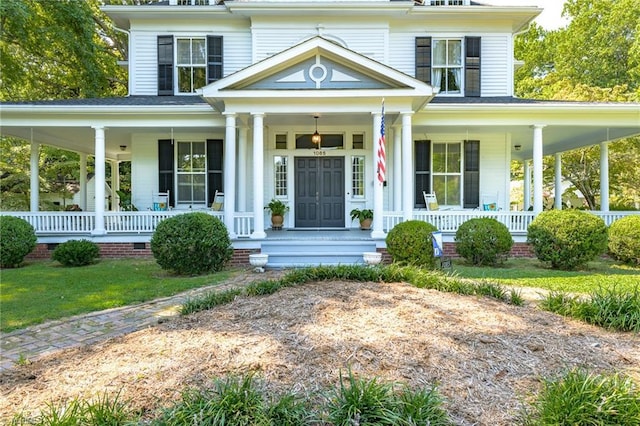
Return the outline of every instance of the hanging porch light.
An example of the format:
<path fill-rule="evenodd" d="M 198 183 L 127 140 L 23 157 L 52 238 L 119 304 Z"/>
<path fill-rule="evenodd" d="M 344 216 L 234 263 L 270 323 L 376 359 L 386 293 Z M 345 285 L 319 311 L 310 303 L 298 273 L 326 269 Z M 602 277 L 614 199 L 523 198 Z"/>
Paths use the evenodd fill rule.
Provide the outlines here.
<path fill-rule="evenodd" d="M 315 120 L 315 131 L 312 136 L 311 139 L 311 141 L 314 145 L 319 146 L 320 146 L 321 140 L 321 136 L 318 131 L 317 128 L 317 121 L 319 117 L 320 116 L 316 115 L 314 116 Z"/>

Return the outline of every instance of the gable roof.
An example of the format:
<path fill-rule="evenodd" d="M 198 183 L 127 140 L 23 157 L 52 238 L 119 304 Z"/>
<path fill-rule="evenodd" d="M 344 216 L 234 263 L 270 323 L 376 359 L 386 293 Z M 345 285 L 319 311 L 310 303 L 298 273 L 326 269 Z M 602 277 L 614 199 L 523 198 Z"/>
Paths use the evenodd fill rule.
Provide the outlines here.
<path fill-rule="evenodd" d="M 359 100 L 374 99 L 379 103 L 379 98 L 404 100 L 408 108 L 418 110 L 432 99 L 435 93 L 431 86 L 399 71 L 320 36 L 316 36 L 206 86 L 198 91 L 203 98 L 221 112 L 229 109 L 230 103 L 250 100 L 254 105 L 262 103 L 266 105 L 275 100 L 293 102 L 297 100 L 322 99 L 343 100 L 347 102 L 355 102 Z"/>

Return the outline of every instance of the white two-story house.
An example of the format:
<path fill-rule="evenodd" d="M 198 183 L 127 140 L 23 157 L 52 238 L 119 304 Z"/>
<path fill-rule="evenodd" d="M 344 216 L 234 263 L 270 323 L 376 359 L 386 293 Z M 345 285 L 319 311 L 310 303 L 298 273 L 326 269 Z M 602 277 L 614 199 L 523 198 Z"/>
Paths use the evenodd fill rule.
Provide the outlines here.
<path fill-rule="evenodd" d="M 2 133 L 30 140 L 37 155 L 38 144 L 49 144 L 80 152 L 82 169 L 88 155 L 96 156 L 95 198 L 104 198 L 104 162 L 132 161 L 132 201 L 139 212 L 105 211 L 104 203 L 94 203 L 96 211 L 86 212 L 87 196 L 79 202 L 83 212 L 64 213 L 38 212 L 37 161 L 32 162 L 32 211 L 22 214 L 36 226 L 42 241 L 58 241 L 84 233 L 99 243 L 145 243 L 158 220 L 188 210 L 207 210 L 223 219 L 238 250 L 258 251 L 269 238 L 270 217 L 263 207 L 273 198 L 290 206 L 283 227 L 292 230 L 334 231 L 358 227 L 349 215 L 352 209 L 370 208 L 374 213 L 373 229 L 365 235 L 382 249 L 387 230 L 404 219 L 428 220 L 449 233 L 470 217 L 486 214 L 501 218 L 517 236 L 543 207 L 542 156 L 555 155 L 558 170 L 562 151 L 595 144 L 602 145 L 602 215 L 608 211 L 607 143 L 640 133 L 640 105 L 546 102 L 514 98 L 514 39 L 542 10 L 531 6 L 490 6 L 468 0 L 226 0 L 171 0 L 136 6 L 105 6 L 104 10 L 129 38 L 129 96 L 121 98 L 5 103 L 2 107 Z M 510 212 L 510 161 L 525 160 L 524 212 Z M 436 195 L 440 210 L 434 211 L 425 202 L 424 193 Z M 219 211 L 211 209 L 216 195 L 225 194 Z M 76 221 L 50 219 L 71 214 L 84 219 Z M 158 204 L 159 193 L 169 195 Z M 483 211 L 489 204 L 498 211 Z M 167 203 L 167 211 L 156 208 Z"/>

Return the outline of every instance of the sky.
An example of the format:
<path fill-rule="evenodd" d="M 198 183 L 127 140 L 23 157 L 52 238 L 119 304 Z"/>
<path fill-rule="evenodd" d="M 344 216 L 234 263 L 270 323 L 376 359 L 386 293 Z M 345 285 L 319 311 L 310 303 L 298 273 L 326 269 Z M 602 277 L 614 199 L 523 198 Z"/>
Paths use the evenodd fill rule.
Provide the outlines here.
<path fill-rule="evenodd" d="M 535 21 L 544 28 L 548 30 L 556 29 L 565 26 L 568 22 L 561 17 L 564 1 L 562 0 L 482 0 L 483 3 L 498 5 L 521 6 L 535 6 L 544 8 L 544 10 Z"/>

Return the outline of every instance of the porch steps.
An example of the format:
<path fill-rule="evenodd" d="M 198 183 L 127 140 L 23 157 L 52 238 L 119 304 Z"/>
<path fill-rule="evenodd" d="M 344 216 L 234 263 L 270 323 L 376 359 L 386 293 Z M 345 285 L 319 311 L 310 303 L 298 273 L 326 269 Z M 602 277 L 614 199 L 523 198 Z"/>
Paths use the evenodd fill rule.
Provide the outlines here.
<path fill-rule="evenodd" d="M 277 240 L 262 242 L 261 253 L 269 255 L 267 268 L 284 268 L 325 265 L 330 266 L 350 264 L 364 264 L 363 252 L 376 252 L 376 241 L 342 240 L 313 240 L 305 241 Z"/>

